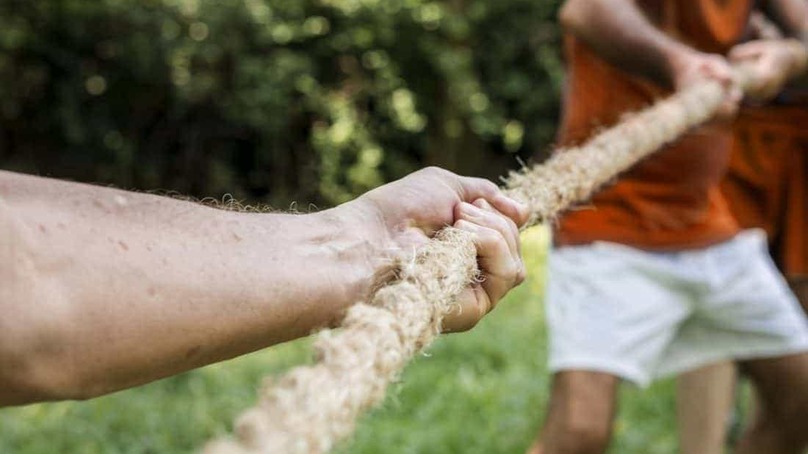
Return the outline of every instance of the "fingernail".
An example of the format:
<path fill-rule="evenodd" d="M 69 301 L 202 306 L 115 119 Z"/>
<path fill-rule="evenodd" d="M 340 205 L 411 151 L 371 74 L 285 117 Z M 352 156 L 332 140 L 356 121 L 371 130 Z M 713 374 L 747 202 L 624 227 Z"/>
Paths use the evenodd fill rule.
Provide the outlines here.
<path fill-rule="evenodd" d="M 509 204 L 515 204 L 519 203 L 515 200 L 503 194 L 498 194 L 495 199 L 498 202 L 503 202 Z"/>
<path fill-rule="evenodd" d="M 507 200 L 509 200 L 512 205 L 521 211 L 525 211 L 525 213 L 528 209 L 528 208 L 527 204 L 521 202 L 521 201 L 507 197 L 505 196 Z"/>
<path fill-rule="evenodd" d="M 461 212 L 468 215 L 473 215 L 477 213 L 479 209 L 475 206 L 471 204 L 466 202 L 462 202 L 461 207 Z"/>

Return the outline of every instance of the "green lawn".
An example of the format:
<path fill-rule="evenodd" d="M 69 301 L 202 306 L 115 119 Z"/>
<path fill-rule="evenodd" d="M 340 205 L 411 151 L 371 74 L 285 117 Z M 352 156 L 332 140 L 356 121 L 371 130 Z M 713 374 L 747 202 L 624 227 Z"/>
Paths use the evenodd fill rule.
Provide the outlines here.
<path fill-rule="evenodd" d="M 354 440 L 342 446 L 341 453 L 523 453 L 542 420 L 550 382 L 546 369 L 546 331 L 541 304 L 546 236 L 543 230 L 532 230 L 525 235 L 525 251 L 532 273 L 527 283 L 518 289 L 472 332 L 444 337 L 408 367 L 399 384 L 393 387 L 383 407 L 364 418 Z M 0 453 L 169 453 L 190 452 L 211 437 L 225 433 L 235 414 L 255 400 L 255 391 L 264 373 L 279 373 L 310 358 L 308 340 L 288 344 L 135 389 L 87 402 L 47 404 L 0 410 Z M 612 453 L 675 453 L 677 448 L 672 382 L 663 382 L 644 392 L 628 387 L 624 388 Z"/>

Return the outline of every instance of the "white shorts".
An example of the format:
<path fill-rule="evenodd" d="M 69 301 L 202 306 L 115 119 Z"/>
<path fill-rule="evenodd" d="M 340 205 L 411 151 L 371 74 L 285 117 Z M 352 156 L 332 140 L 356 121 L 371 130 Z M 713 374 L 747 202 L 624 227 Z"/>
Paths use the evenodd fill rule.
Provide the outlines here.
<path fill-rule="evenodd" d="M 707 248 L 673 252 L 650 252 L 618 244 L 602 242 L 554 249 L 550 255 L 546 309 L 550 335 L 550 369 L 554 372 L 565 370 L 587 370 L 610 373 L 643 386 L 655 378 L 679 373 L 718 361 L 773 357 L 808 351 L 808 320 L 768 255 L 765 234 L 757 230 L 748 230 L 727 241 Z"/>

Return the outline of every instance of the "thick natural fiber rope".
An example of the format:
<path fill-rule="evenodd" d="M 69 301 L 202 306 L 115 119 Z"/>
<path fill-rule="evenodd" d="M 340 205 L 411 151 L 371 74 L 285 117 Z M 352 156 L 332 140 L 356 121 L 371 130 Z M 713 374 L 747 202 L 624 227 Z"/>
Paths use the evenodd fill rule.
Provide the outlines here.
<path fill-rule="evenodd" d="M 315 345 L 317 358 L 314 365 L 297 367 L 280 378 L 269 380 L 261 394 L 259 403 L 238 417 L 235 429 L 237 440 L 222 440 L 211 443 L 203 451 L 208 454 L 255 453 L 321 453 L 329 451 L 335 443 L 351 434 L 360 415 L 383 400 L 386 388 L 413 356 L 428 346 L 440 332 L 442 319 L 451 309 L 458 294 L 477 277 L 476 253 L 470 238 L 458 229 L 446 228 L 410 262 L 400 263 L 399 279 L 378 290 L 369 303 L 358 303 L 349 309 L 340 329 L 322 331 Z M 511 174 L 507 180 L 507 193 L 528 205 L 531 213 L 530 225 L 555 218 L 563 211 L 589 198 L 599 188 L 662 146 L 710 119 L 718 108 L 723 97 L 723 88 L 717 83 L 707 82 L 685 90 L 641 112 L 627 116 L 621 123 L 598 134 L 584 145 L 557 153 L 543 164 Z"/>

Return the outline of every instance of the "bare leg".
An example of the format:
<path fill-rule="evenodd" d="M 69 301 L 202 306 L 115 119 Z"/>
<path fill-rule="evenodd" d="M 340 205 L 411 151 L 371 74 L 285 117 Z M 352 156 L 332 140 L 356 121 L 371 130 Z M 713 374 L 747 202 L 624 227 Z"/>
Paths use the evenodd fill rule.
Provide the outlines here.
<path fill-rule="evenodd" d="M 808 316 L 808 278 L 804 277 L 798 277 L 796 278 L 788 278 L 788 283 L 795 295 L 796 295 L 802 309 Z M 752 395 L 752 404 L 753 424 L 761 424 L 765 423 L 765 416 L 761 409 L 761 402 L 757 392 L 753 392 Z M 749 431 L 753 430 L 751 427 Z"/>
<path fill-rule="evenodd" d="M 721 454 L 725 451 L 727 424 L 734 400 L 734 393 L 736 377 L 735 366 L 732 362 L 721 362 L 686 373 L 680 376 L 677 383 L 677 413 L 681 447 L 679 451 L 683 454 Z"/>
<path fill-rule="evenodd" d="M 564 371 L 554 375 L 547 419 L 540 437 L 529 450 L 529 454 L 589 454 L 604 453 L 610 441 L 615 409 L 615 404 L 619 378 L 605 373 L 581 371 Z"/>
<path fill-rule="evenodd" d="M 737 453 L 742 454 L 766 453 L 771 454 L 803 454 L 808 445 L 808 431 L 805 426 L 808 419 L 808 353 L 768 359 L 755 360 L 744 362 L 743 366 L 755 384 L 759 398 L 754 420 L 739 443 Z"/>

